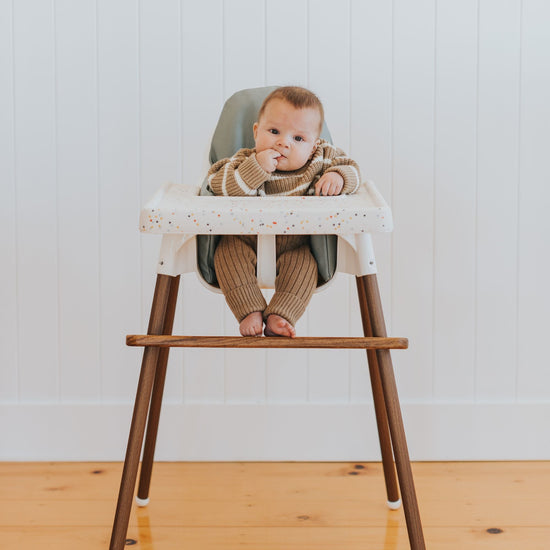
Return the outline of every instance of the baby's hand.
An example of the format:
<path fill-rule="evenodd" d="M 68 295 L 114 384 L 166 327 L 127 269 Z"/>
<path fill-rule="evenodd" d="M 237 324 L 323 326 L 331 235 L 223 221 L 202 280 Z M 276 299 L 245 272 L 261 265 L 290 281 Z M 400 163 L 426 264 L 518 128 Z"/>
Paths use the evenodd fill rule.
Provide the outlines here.
<path fill-rule="evenodd" d="M 343 189 L 344 181 L 343 177 L 339 173 L 331 171 L 332 172 L 326 172 L 318 181 L 315 185 L 315 195 L 317 196 L 321 195 L 326 196 L 339 195 Z"/>
<path fill-rule="evenodd" d="M 275 150 L 271 149 L 266 149 L 256 154 L 256 159 L 258 163 L 266 172 L 271 173 L 276 170 L 278 163 L 277 159 L 281 156 L 280 153 Z"/>

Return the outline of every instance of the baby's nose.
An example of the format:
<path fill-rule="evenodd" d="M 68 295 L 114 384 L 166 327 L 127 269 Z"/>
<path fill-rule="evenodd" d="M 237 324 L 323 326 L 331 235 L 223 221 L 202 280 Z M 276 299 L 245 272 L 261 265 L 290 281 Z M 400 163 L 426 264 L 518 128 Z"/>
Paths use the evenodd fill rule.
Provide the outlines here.
<path fill-rule="evenodd" d="M 279 134 L 278 144 L 285 147 L 288 147 L 289 145 L 290 138 L 281 134 Z"/>

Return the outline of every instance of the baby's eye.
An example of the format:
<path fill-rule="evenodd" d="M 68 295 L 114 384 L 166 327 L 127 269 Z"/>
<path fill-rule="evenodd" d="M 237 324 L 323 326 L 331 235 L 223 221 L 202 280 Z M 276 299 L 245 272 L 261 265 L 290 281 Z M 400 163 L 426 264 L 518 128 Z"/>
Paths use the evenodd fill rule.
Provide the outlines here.
<path fill-rule="evenodd" d="M 279 134 L 279 131 L 278 130 L 273 128 L 274 129 L 267 130 L 271 133 L 275 135 Z"/>
<path fill-rule="evenodd" d="M 304 138 L 301 136 L 295 136 L 294 140 L 300 142 L 304 141 Z"/>

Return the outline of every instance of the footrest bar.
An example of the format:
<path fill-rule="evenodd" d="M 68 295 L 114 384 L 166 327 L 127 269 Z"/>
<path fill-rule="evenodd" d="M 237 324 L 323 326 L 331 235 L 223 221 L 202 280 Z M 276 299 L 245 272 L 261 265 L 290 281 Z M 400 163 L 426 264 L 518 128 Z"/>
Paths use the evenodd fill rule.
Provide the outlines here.
<path fill-rule="evenodd" d="M 155 335 L 127 335 L 125 343 L 129 346 L 174 347 L 235 348 L 294 348 L 327 349 L 408 349 L 408 339 L 395 337 L 298 337 L 294 338 L 282 337 L 199 336 Z"/>

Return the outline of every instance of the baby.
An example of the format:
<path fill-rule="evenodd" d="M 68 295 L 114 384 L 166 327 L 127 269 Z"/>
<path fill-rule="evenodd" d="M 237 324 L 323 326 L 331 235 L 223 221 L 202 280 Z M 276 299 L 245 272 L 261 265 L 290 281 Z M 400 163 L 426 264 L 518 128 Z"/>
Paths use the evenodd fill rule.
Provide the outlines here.
<path fill-rule="evenodd" d="M 324 117 L 322 104 L 315 94 L 301 87 L 281 87 L 272 92 L 264 101 L 253 128 L 255 143 L 255 149 L 241 149 L 233 157 L 216 162 L 208 172 L 209 184 L 215 195 L 244 196 L 268 195 L 291 196 L 310 194 L 329 196 L 355 192 L 361 182 L 358 165 L 342 151 L 320 138 Z M 295 324 L 304 312 L 316 287 L 318 275 L 317 265 L 309 246 L 309 237 L 300 235 L 276 235 L 276 267 L 275 292 L 268 306 L 257 283 L 256 274 L 256 235 L 222 236 L 215 253 L 214 262 L 217 280 L 229 306 L 238 321 L 241 335 L 246 336 L 276 336 L 296 337 Z"/>

